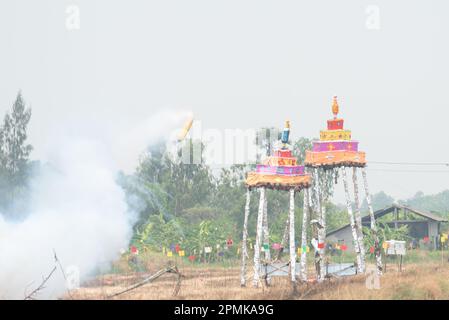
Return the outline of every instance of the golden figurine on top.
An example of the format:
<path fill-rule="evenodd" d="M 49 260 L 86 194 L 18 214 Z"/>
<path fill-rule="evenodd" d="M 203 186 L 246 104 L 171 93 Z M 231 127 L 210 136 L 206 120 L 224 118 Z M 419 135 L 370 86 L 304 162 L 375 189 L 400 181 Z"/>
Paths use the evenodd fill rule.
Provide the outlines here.
<path fill-rule="evenodd" d="M 337 99 L 337 96 L 334 96 L 333 98 L 332 111 L 334 115 L 334 119 L 338 119 L 337 118 L 339 111 L 339 107 Z"/>

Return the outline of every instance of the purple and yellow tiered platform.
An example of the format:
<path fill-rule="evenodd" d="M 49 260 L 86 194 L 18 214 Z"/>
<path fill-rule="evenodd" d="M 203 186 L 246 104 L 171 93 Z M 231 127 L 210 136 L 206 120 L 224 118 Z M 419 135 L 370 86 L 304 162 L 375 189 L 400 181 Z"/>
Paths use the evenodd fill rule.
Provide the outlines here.
<path fill-rule="evenodd" d="M 358 151 L 358 142 L 356 141 L 318 141 L 313 143 L 313 147 L 312 151 L 315 152 L 339 151 Z"/>
<path fill-rule="evenodd" d="M 362 167 L 366 166 L 365 152 L 358 151 L 358 142 L 351 139 L 351 130 L 343 130 L 344 120 L 337 118 L 339 110 L 337 101 L 337 97 L 334 97 L 332 108 L 334 115 L 334 119 L 327 121 L 327 130 L 320 131 L 320 141 L 313 141 L 313 147 L 312 151 L 306 151 L 305 165 L 311 167 L 339 167 L 343 166 L 358 167 Z"/>
<path fill-rule="evenodd" d="M 274 155 L 267 158 L 263 164 L 258 164 L 255 172 L 249 172 L 247 176 L 246 183 L 247 187 L 250 188 L 265 187 L 270 189 L 283 190 L 296 189 L 294 190 L 299 191 L 310 186 L 310 175 L 305 174 L 304 166 L 297 165 L 297 161 L 295 157 L 292 156 L 291 150 L 286 150 L 283 149 L 279 150 L 275 150 Z"/>
<path fill-rule="evenodd" d="M 270 174 L 289 175 L 304 175 L 305 173 L 304 166 L 282 166 L 262 165 L 257 165 L 256 172 L 256 173 L 263 174 Z"/>

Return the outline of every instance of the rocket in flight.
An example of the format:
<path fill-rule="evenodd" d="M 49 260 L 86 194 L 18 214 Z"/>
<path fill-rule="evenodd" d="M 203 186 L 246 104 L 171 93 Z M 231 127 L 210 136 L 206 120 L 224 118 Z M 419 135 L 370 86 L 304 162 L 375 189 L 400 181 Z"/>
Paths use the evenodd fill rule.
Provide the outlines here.
<path fill-rule="evenodd" d="M 178 133 L 177 141 L 180 142 L 184 140 L 191 128 L 193 124 L 193 116 L 190 116 L 188 120 L 185 123 L 179 134 Z"/>

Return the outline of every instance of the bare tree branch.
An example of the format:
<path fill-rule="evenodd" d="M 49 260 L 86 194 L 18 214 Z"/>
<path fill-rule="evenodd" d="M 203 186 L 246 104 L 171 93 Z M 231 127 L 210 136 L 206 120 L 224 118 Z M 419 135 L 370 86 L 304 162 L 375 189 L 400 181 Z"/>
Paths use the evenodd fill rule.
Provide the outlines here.
<path fill-rule="evenodd" d="M 55 249 L 53 249 L 54 257 L 55 261 L 58 265 L 60 269 L 66 283 L 67 285 L 67 279 L 66 275 L 64 271 L 64 269 L 60 261 L 57 256 Z M 71 290 L 67 288 L 67 292 L 71 299 L 73 300 L 73 297 L 70 291 Z"/>
<path fill-rule="evenodd" d="M 26 296 L 24 300 L 33 300 L 35 299 L 34 296 L 39 293 L 39 292 L 45 288 L 45 285 L 47 282 L 51 277 L 56 270 L 58 268 L 55 266 L 49 274 L 45 277 L 43 279 L 42 283 L 34 290 L 28 295 Z"/>

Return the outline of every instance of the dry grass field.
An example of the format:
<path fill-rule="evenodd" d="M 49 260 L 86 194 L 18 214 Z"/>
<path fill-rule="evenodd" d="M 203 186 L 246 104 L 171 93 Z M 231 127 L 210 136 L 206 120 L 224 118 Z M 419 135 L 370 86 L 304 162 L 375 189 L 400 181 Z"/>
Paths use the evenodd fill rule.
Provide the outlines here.
<path fill-rule="evenodd" d="M 179 266 L 183 276 L 179 292 L 175 297 L 173 293 L 177 282 L 177 276 L 173 274 L 166 274 L 152 282 L 116 297 L 112 299 L 195 299 L 199 300 L 210 299 L 224 300 L 229 299 L 373 299 L 399 300 L 404 299 L 449 299 L 449 263 L 440 261 L 436 259 L 423 259 L 429 262 L 422 262 L 421 257 L 427 257 L 423 253 L 419 253 L 413 260 L 420 260 L 416 262 L 410 261 L 405 264 L 401 273 L 395 264 L 391 264 L 380 280 L 380 289 L 368 289 L 366 285 L 366 276 L 361 275 L 337 279 L 332 279 L 320 284 L 312 282 L 306 285 L 298 285 L 295 293 L 286 277 L 273 277 L 272 285 L 268 287 L 264 285 L 258 288 L 253 288 L 250 280 L 246 288 L 240 288 L 239 267 L 211 266 L 206 266 L 186 264 Z M 109 296 L 122 290 L 138 282 L 155 272 L 160 266 L 154 262 L 149 272 L 126 272 L 106 274 L 97 277 L 86 283 L 80 288 L 71 292 L 71 299 L 110 299 Z M 370 265 L 369 270 L 375 267 Z"/>

